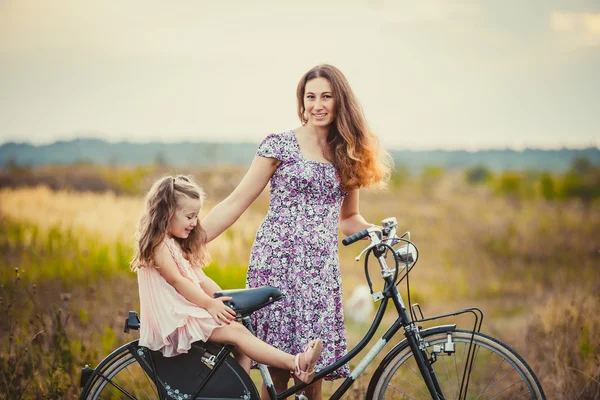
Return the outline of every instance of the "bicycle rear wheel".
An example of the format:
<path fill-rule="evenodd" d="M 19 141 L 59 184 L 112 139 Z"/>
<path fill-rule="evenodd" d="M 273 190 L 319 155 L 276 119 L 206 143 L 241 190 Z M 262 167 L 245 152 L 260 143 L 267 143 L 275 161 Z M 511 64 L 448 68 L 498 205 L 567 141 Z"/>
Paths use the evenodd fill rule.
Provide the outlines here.
<path fill-rule="evenodd" d="M 83 390 L 79 400 L 132 399 L 160 399 L 191 400 L 203 382 L 205 383 L 195 400 L 214 399 L 231 399 L 258 400 L 260 397 L 251 379 L 239 364 L 229 355 L 216 364 L 203 356 L 215 356 L 221 347 L 208 344 L 203 344 L 212 347 L 211 353 L 205 353 L 205 348 L 194 343 L 188 353 L 169 358 L 163 356 L 158 352 L 151 352 L 134 341 L 116 350 L 97 366 Z M 204 362 L 212 362 L 211 367 Z"/>
<path fill-rule="evenodd" d="M 452 332 L 434 334 L 424 338 L 428 354 L 435 354 L 437 359 L 432 365 L 445 399 L 530 399 L 541 400 L 545 398 L 541 385 L 526 362 L 511 348 L 495 339 L 483 334 L 466 331 L 450 331 Z M 373 392 L 373 399 L 432 399 L 416 364 L 410 347 L 406 345 L 400 348 L 397 355 L 392 358 L 379 377 Z M 470 346 L 473 359 L 472 367 L 469 375 L 466 361 Z M 461 384 L 466 373 L 468 378 L 463 385 L 461 396 Z"/>
<path fill-rule="evenodd" d="M 158 399 L 159 397 L 157 388 L 153 381 L 148 376 L 136 359 L 132 353 L 136 349 L 132 346 L 128 346 L 120 349 L 116 352 L 112 354 L 107 363 L 99 365 L 94 374 L 92 382 L 90 382 L 81 394 L 80 399 L 92 400 L 111 399 Z"/>

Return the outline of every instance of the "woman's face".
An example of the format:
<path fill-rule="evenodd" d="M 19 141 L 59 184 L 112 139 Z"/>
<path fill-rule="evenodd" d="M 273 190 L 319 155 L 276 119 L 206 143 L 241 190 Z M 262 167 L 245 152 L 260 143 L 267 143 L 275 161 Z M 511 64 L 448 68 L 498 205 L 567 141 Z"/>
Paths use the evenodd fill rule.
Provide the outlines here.
<path fill-rule="evenodd" d="M 332 90 L 330 82 L 326 78 L 318 77 L 307 82 L 305 88 L 304 99 L 305 115 L 307 119 L 307 123 L 312 125 L 324 127 L 329 125 L 335 120 L 335 101 L 334 94 Z"/>
<path fill-rule="evenodd" d="M 187 197 L 183 197 L 177 200 L 177 208 L 174 214 L 170 219 L 168 229 L 171 236 L 182 239 L 186 239 L 194 228 L 198 225 L 198 216 L 201 206 L 201 201 L 198 199 L 194 199 Z"/>

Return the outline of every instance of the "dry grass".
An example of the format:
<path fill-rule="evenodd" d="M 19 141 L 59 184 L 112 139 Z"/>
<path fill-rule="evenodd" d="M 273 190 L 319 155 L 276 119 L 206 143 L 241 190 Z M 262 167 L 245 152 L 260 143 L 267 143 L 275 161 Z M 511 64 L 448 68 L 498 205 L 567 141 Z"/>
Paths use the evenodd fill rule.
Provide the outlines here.
<path fill-rule="evenodd" d="M 401 227 L 409 230 L 420 251 L 420 262 L 411 275 L 412 300 L 421 302 L 427 315 L 473 305 L 480 307 L 487 313 L 483 331 L 503 340 L 525 356 L 543 382 L 549 399 L 585 399 L 598 395 L 600 318 L 598 312 L 597 268 L 599 264 L 600 210 L 597 204 L 583 205 L 576 202 L 561 203 L 538 200 L 518 200 L 499 197 L 484 189 L 467 187 L 458 175 L 450 175 L 432 183 L 412 182 L 390 191 L 377 192 L 365 191 L 361 194 L 361 211 L 369 221 L 377 223 L 384 217 L 397 216 Z M 28 285 L 37 284 L 39 308 L 59 304 L 70 316 L 68 332 L 80 346 L 96 346 L 95 354 L 104 354 L 111 348 L 130 339 L 120 332 L 121 318 L 126 310 L 138 308 L 134 276 L 126 270 L 135 224 L 143 203 L 141 197 L 88 192 L 58 191 L 38 187 L 0 190 L 0 225 L 2 229 L 1 281 L 8 285 L 14 277 L 13 267 L 17 267 Z M 241 282 L 255 232 L 266 211 L 268 198 L 265 192 L 234 226 L 209 246 L 220 278 Z M 352 259 L 361 249 L 359 244 L 339 250 L 346 298 L 355 286 L 364 282 L 362 265 Z M 200 180 L 211 195 L 207 210 L 227 193 L 224 187 L 214 188 L 210 185 L 225 181 L 232 186 L 240 175 L 227 172 L 227 180 L 208 175 Z M 357 343 L 367 327 L 348 323 L 349 344 Z M 354 390 L 347 398 L 362 398 L 360 390 Z M 367 387 L 367 377 L 362 376 L 357 385 Z M 325 391 L 332 392 L 337 384 L 326 384 Z M 31 272 L 42 268 L 50 271 L 43 275 Z M 112 269 L 102 270 L 104 264 L 110 264 Z M 84 352 L 74 351 L 76 358 Z"/>

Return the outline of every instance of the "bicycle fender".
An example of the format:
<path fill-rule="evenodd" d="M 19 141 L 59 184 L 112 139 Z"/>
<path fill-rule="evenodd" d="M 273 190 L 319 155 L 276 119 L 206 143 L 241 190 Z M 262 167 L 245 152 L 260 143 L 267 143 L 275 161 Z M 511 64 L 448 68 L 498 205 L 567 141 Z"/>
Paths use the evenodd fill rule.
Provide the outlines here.
<path fill-rule="evenodd" d="M 408 344 L 407 339 L 404 339 L 388 352 L 371 378 L 366 395 L 366 399 L 368 400 L 372 399 L 375 388 L 383 372 L 392 359 L 398 355 Z M 441 325 L 422 330 L 420 333 L 423 338 L 441 333 L 453 331 L 456 329 L 456 324 L 449 324 L 447 325 Z"/>
<path fill-rule="evenodd" d="M 82 389 L 80 399 L 84 399 L 88 389 L 94 380 L 94 378 L 98 375 L 98 371 L 100 371 L 105 364 L 112 360 L 112 358 L 127 350 L 131 346 L 137 346 L 138 340 L 133 341 L 129 342 L 116 349 L 104 358 L 97 366 L 93 368 L 92 372 L 88 376 L 87 382 L 80 382 L 80 386 Z"/>

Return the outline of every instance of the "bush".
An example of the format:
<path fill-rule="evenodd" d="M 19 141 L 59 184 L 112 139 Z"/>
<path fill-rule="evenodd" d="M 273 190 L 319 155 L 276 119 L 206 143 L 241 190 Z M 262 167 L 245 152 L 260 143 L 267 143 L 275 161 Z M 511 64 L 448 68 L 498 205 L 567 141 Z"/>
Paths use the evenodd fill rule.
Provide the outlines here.
<path fill-rule="evenodd" d="M 466 170 L 465 175 L 466 181 L 470 184 L 474 185 L 479 184 L 489 183 L 493 179 L 493 175 L 490 170 L 483 166 L 476 166 Z"/>
<path fill-rule="evenodd" d="M 15 268 L 15 278 L 0 287 L 0 310 L 3 316 L 0 322 L 0 330 L 2 338 L 0 345 L 0 394 L 0 398 L 13 399 L 31 398 L 62 399 L 76 396 L 78 375 L 77 366 L 82 364 L 82 359 L 97 358 L 96 354 L 88 353 L 84 347 L 72 343 L 66 329 L 70 317 L 59 306 L 43 309 L 37 296 L 35 284 L 26 285 L 21 278 L 19 270 Z"/>
<path fill-rule="evenodd" d="M 519 198 L 522 193 L 522 186 L 523 178 L 521 174 L 517 172 L 503 172 L 500 176 L 496 183 L 496 189 L 499 194 L 506 195 L 515 198 Z"/>
<path fill-rule="evenodd" d="M 397 168 L 393 170 L 390 178 L 390 186 L 393 188 L 399 188 L 407 182 L 410 178 L 410 173 L 408 167 L 404 166 Z"/>
<path fill-rule="evenodd" d="M 540 378 L 548 398 L 569 400 L 580 399 L 600 399 L 600 317 L 597 312 L 600 307 L 600 297 L 579 291 L 573 291 L 567 294 L 563 293 L 557 294 L 529 325 L 525 340 L 529 344 L 526 359 L 531 360 L 536 374 Z M 600 286 L 596 285 L 594 293 L 599 293 Z M 564 301 L 570 298 L 570 303 Z"/>
<path fill-rule="evenodd" d="M 552 177 L 549 173 L 543 173 L 540 177 L 539 181 L 540 187 L 540 193 L 541 197 L 547 200 L 553 200 L 556 196 L 556 191 L 554 181 Z"/>

